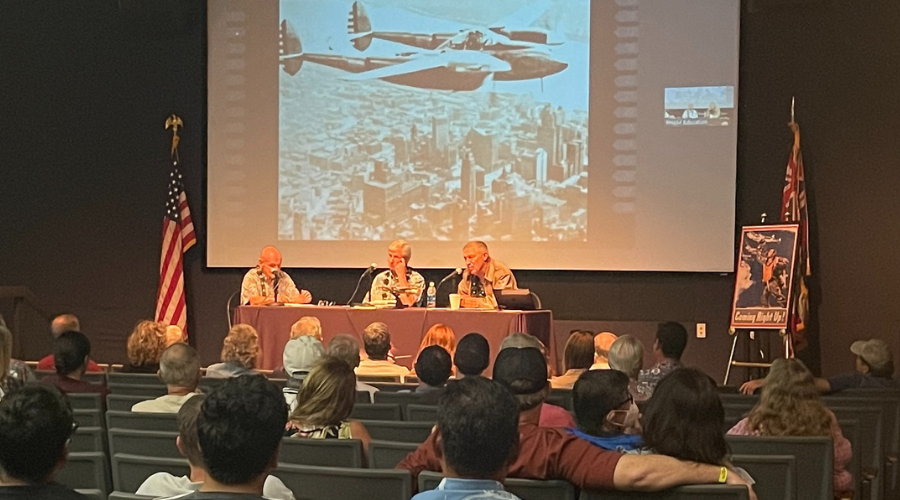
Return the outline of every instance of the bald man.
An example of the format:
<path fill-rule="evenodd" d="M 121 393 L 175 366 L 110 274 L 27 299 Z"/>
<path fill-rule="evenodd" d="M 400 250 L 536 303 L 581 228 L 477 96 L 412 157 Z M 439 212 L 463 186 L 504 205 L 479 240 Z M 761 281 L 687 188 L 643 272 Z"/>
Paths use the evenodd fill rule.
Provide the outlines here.
<path fill-rule="evenodd" d="M 595 354 L 594 359 L 594 363 L 590 368 L 590 370 L 603 370 L 610 369 L 608 358 L 610 347 L 618 338 L 613 332 L 600 332 L 593 337 Z"/>
<path fill-rule="evenodd" d="M 287 303 L 309 303 L 312 299 L 311 293 L 306 290 L 299 290 L 289 275 L 281 270 L 282 257 L 279 251 L 273 246 L 266 246 L 261 252 L 257 266 L 246 273 L 243 280 L 241 294 L 241 304 L 262 305 L 278 302 Z"/>
<path fill-rule="evenodd" d="M 393 300 L 396 292 L 396 297 L 405 307 L 413 306 L 419 303 L 425 288 L 425 279 L 421 274 L 411 269 L 408 265 L 411 255 L 411 245 L 405 240 L 400 239 L 391 243 L 388 248 L 388 265 L 389 269 L 375 276 L 373 280 L 369 294 L 365 298 L 366 303 L 372 300 Z M 410 290 L 406 292 L 398 292 L 398 289 Z"/>
<path fill-rule="evenodd" d="M 471 241 L 464 246 L 463 255 L 466 267 L 458 286 L 458 292 L 461 296 L 461 307 L 468 308 L 498 308 L 494 290 L 507 289 L 517 289 L 517 284 L 515 278 L 510 269 L 501 262 L 491 258 L 487 245 L 481 241 Z"/>

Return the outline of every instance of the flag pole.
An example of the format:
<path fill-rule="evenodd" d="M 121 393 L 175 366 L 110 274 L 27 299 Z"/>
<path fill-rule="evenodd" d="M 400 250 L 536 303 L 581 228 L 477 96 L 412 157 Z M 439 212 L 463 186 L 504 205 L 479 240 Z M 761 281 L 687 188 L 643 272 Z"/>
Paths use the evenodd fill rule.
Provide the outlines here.
<path fill-rule="evenodd" d="M 178 135 L 178 129 L 184 126 L 181 118 L 174 114 L 172 114 L 167 119 L 165 123 L 165 129 L 168 130 L 171 126 L 173 136 L 171 146 L 170 155 L 177 161 L 179 160 L 177 148 L 181 138 Z"/>

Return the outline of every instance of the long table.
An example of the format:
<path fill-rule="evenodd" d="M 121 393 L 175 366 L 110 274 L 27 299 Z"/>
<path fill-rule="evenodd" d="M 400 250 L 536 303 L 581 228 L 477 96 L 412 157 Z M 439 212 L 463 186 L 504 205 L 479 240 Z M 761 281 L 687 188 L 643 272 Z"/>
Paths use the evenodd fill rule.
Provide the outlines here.
<path fill-rule="evenodd" d="M 399 364 L 411 367 L 422 337 L 433 324 L 442 323 L 453 329 L 458 340 L 467 333 L 480 332 L 490 343 L 492 361 L 487 373 L 491 370 L 502 339 L 515 332 L 525 332 L 538 337 L 548 348 L 551 362 L 556 365 L 556 347 L 552 337 L 552 312 L 548 310 L 534 311 L 490 311 L 413 308 L 401 309 L 359 309 L 343 306 L 328 307 L 305 305 L 300 307 L 268 306 L 240 306 L 235 311 L 235 323 L 249 324 L 259 331 L 260 358 L 257 366 L 262 369 L 273 369 L 281 365 L 284 346 L 289 339 L 291 325 L 303 316 L 315 316 L 321 321 L 325 343 L 338 334 L 347 333 L 356 335 L 362 346 L 362 334 L 366 326 L 373 322 L 382 321 L 388 326 Z"/>

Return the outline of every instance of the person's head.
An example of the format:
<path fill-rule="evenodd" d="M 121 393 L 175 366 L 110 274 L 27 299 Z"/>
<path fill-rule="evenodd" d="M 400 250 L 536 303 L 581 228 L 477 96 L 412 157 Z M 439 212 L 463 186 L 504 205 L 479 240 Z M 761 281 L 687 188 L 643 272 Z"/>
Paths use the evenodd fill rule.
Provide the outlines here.
<path fill-rule="evenodd" d="M 455 351 L 457 343 L 454 331 L 449 326 L 439 323 L 429 328 L 423 337 L 420 343 L 419 352 L 429 346 L 436 345 L 443 347 L 452 356 Z"/>
<path fill-rule="evenodd" d="M 580 375 L 573 388 L 573 405 L 578 428 L 585 433 L 596 436 L 612 436 L 619 435 L 634 425 L 640 415 L 628 389 L 629 379 L 624 373 L 616 370 L 589 370 Z"/>
<path fill-rule="evenodd" d="M 388 267 L 392 269 L 402 261 L 407 265 L 411 257 L 411 246 L 406 240 L 401 239 L 391 242 L 388 248 Z"/>
<path fill-rule="evenodd" d="M 314 338 L 320 342 L 324 342 L 320 320 L 316 317 L 312 316 L 305 316 L 301 318 L 291 326 L 290 334 L 290 338 L 293 339 L 303 336 L 309 336 Z"/>
<path fill-rule="evenodd" d="M 750 428 L 764 435 L 779 436 L 830 436 L 830 415 L 821 400 L 812 374 L 800 360 L 779 358 L 774 360 L 763 386 L 759 402 L 747 417 Z"/>
<path fill-rule="evenodd" d="M 238 365 L 248 369 L 253 369 L 256 365 L 256 360 L 259 352 L 258 335 L 257 331 L 251 326 L 246 324 L 237 324 L 233 326 L 224 340 L 221 358 L 222 362 Z"/>
<path fill-rule="evenodd" d="M 13 479 L 33 484 L 51 482 L 55 474 L 65 463 L 68 450 L 67 444 L 76 427 L 71 408 L 65 396 L 53 386 L 45 385 L 30 385 L 6 395 L 0 402 L 0 478 L 6 480 Z"/>
<path fill-rule="evenodd" d="M 364 331 L 363 337 L 364 349 L 370 360 L 386 360 L 391 347 L 391 336 L 385 323 L 379 322 L 373 322 L 366 327 Z"/>
<path fill-rule="evenodd" d="M 277 459 L 281 441 L 287 420 L 288 408 L 281 390 L 262 376 L 254 375 L 231 378 L 213 388 L 202 403 L 197 422 L 197 435 L 207 474 L 219 483 L 229 485 L 241 485 L 259 482 L 260 487 L 268 472 L 277 467 Z"/>
<path fill-rule="evenodd" d="M 624 335 L 616 339 L 610 347 L 608 355 L 609 364 L 611 369 L 620 371 L 624 373 L 632 380 L 637 380 L 640 371 L 643 367 L 644 352 L 642 343 L 636 338 L 630 335 Z"/>
<path fill-rule="evenodd" d="M 544 356 L 547 367 L 548 378 L 554 374 L 549 357 L 549 353 L 544 344 L 538 338 L 526 333 L 516 332 L 503 339 L 500 346 L 501 351 L 508 348 L 515 348 L 532 347 L 538 349 Z"/>
<path fill-rule="evenodd" d="M 707 375 L 697 369 L 681 368 L 673 371 L 662 378 L 656 387 L 643 412 L 642 423 L 644 446 L 662 454 L 685 460 L 717 465 L 722 463 L 729 451 L 724 435 L 724 410 L 717 393 L 715 382 Z"/>
<path fill-rule="evenodd" d="M 200 380 L 200 373 L 201 363 L 197 351 L 186 343 L 176 343 L 166 349 L 160 358 L 159 377 L 165 385 L 186 388 L 192 391 L 196 388 Z"/>
<path fill-rule="evenodd" d="M 593 336 L 590 332 L 578 330 L 573 330 L 570 334 L 565 345 L 564 352 L 564 370 L 581 369 L 588 369 L 592 366 L 594 359 L 594 349 Z"/>
<path fill-rule="evenodd" d="M 676 322 L 671 321 L 658 324 L 654 348 L 659 358 L 664 358 L 676 360 L 680 360 L 686 346 L 687 340 L 687 332 L 683 325 Z"/>
<path fill-rule="evenodd" d="M 176 343 L 185 342 L 185 338 L 183 330 L 180 326 L 176 325 L 168 325 L 165 330 L 165 343 L 166 347 L 170 346 Z"/>
<path fill-rule="evenodd" d="M 326 355 L 340 359 L 354 369 L 360 365 L 360 346 L 359 342 L 355 336 L 348 334 L 339 334 L 331 339 L 328 345 Z"/>
<path fill-rule="evenodd" d="M 599 363 L 608 362 L 608 354 L 611 346 L 618 337 L 612 332 L 600 332 L 594 336 L 594 362 Z"/>
<path fill-rule="evenodd" d="M 258 267 L 266 277 L 272 277 L 274 272 L 281 270 L 282 260 L 281 253 L 273 246 L 266 246 L 261 252 L 258 261 Z"/>
<path fill-rule="evenodd" d="M 73 376 L 80 377 L 86 369 L 89 358 L 91 346 L 89 340 L 84 334 L 74 331 L 68 331 L 60 334 L 54 343 L 54 359 L 56 372 L 60 375 Z"/>
<path fill-rule="evenodd" d="M 162 324 L 158 322 L 146 320 L 141 320 L 134 328 L 127 340 L 127 357 L 130 364 L 134 366 L 138 366 L 151 365 L 159 363 L 160 357 L 166 348 L 165 341 L 166 327 Z"/>
<path fill-rule="evenodd" d="M 176 442 L 178 448 L 181 453 L 188 461 L 192 467 L 196 467 L 205 470 L 202 451 L 201 452 L 197 431 L 197 422 L 201 406 L 207 396 L 204 394 L 196 394 L 183 403 L 178 412 L 176 417 L 179 435 Z"/>
<path fill-rule="evenodd" d="M 325 353 L 324 348 L 321 342 L 315 338 L 310 336 L 302 336 L 287 342 L 283 354 L 283 364 L 284 370 L 288 377 L 301 380 L 308 374 L 315 364 Z"/>
<path fill-rule="evenodd" d="M 501 349 L 494 363 L 493 379 L 508 389 L 514 396 L 518 402 L 520 411 L 526 411 L 537 407 L 544 402 L 550 392 L 550 386 L 547 376 L 547 364 L 544 356 L 539 349 L 531 347 Z"/>
<path fill-rule="evenodd" d="M 453 360 L 458 372 L 458 376 L 480 376 L 490 363 L 490 346 L 486 338 L 478 333 L 474 332 L 466 335 L 460 340 L 455 351 Z"/>
<path fill-rule="evenodd" d="M 438 452 L 445 475 L 473 479 L 492 479 L 501 480 L 505 477 L 508 465 L 518 453 L 518 411 L 516 401 L 500 383 L 481 377 L 469 377 L 448 386 L 439 401 L 437 421 L 438 437 Z"/>
<path fill-rule="evenodd" d="M 54 338 L 58 338 L 61 333 L 68 331 L 80 331 L 80 324 L 78 319 L 75 315 L 66 313 L 56 316 L 51 322 L 51 333 Z"/>
<path fill-rule="evenodd" d="M 450 354 L 442 347 L 438 345 L 431 345 L 422 350 L 415 362 L 415 372 L 420 381 L 426 385 L 433 387 L 443 387 L 446 383 L 452 373 L 452 360 Z"/>
<path fill-rule="evenodd" d="M 487 264 L 490 259 L 489 251 L 487 245 L 481 241 L 470 241 L 463 247 L 463 256 L 466 268 L 470 274 L 482 274 L 486 268 Z"/>
<path fill-rule="evenodd" d="M 305 378 L 304 382 L 297 395 L 298 405 L 291 414 L 291 420 L 305 426 L 322 426 L 337 425 L 349 418 L 354 406 L 356 391 L 356 379 L 354 371 L 345 361 L 325 355 Z"/>
<path fill-rule="evenodd" d="M 890 349 L 885 341 L 878 339 L 871 339 L 866 341 L 856 341 L 851 346 L 851 352 L 857 356 L 856 361 L 856 370 L 861 373 L 882 378 L 893 378 L 894 366 Z"/>

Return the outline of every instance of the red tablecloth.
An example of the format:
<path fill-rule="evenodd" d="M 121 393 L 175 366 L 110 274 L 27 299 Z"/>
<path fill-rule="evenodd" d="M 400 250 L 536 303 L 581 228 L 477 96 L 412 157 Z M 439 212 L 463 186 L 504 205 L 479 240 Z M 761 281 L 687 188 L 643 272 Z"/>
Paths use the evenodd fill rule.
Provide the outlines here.
<path fill-rule="evenodd" d="M 478 332 L 485 336 L 491 347 L 491 359 L 495 358 L 502 340 L 513 332 L 526 332 L 539 338 L 549 348 L 551 362 L 556 364 L 555 343 L 552 338 L 552 312 L 548 310 L 536 311 L 482 311 L 415 308 L 367 310 L 339 306 L 333 307 L 305 306 L 301 307 L 241 306 L 235 310 L 235 322 L 253 325 L 260 334 L 260 357 L 258 367 L 262 369 L 273 369 L 281 365 L 284 345 L 290 339 L 290 326 L 303 316 L 315 316 L 320 320 L 326 345 L 331 338 L 342 333 L 355 334 L 362 344 L 362 332 L 371 322 L 382 321 L 388 326 L 397 356 L 410 356 L 398 359 L 398 363 L 410 367 L 422 337 L 433 324 L 442 323 L 452 328 L 458 340 L 467 333 Z"/>

